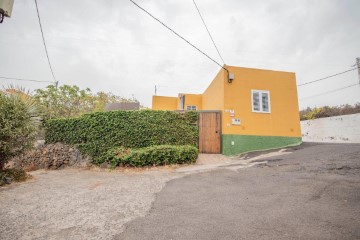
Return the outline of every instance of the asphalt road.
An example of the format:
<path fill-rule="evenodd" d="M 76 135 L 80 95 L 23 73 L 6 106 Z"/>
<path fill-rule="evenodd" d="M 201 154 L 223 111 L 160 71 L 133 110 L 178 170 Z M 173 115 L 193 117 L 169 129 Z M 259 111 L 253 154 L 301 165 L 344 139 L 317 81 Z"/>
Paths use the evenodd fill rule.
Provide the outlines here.
<path fill-rule="evenodd" d="M 165 188 L 158 194 L 149 213 L 144 217 L 138 218 L 126 224 L 126 230 L 114 238 L 117 239 L 250 239 L 360 239 L 360 144 L 312 144 L 308 143 L 293 149 L 295 153 L 270 158 L 268 163 L 262 164 L 249 168 L 235 170 L 217 170 L 209 172 L 191 175 L 168 182 Z"/>

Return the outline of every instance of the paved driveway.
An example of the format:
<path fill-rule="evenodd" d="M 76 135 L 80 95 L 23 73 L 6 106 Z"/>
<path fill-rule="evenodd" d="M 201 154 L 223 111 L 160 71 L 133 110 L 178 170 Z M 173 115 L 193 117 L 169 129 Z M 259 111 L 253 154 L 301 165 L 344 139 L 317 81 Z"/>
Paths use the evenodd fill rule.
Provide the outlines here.
<path fill-rule="evenodd" d="M 290 154 L 268 158 L 266 162 L 250 168 L 231 170 L 219 170 L 186 176 L 186 177 L 170 181 L 162 191 L 158 194 L 155 202 L 149 214 L 142 218 L 138 218 L 127 225 L 126 230 L 116 239 L 360 239 L 360 144 L 305 144 Z"/>

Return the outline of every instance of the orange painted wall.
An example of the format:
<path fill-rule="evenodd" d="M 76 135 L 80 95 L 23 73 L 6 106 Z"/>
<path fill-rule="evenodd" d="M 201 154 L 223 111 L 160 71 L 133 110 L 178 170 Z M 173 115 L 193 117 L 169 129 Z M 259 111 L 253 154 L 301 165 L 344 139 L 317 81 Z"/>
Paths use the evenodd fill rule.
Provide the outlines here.
<path fill-rule="evenodd" d="M 186 106 L 190 105 L 194 105 L 197 106 L 197 110 L 202 110 L 202 95 L 200 94 L 185 94 L 185 107 L 184 107 L 186 111 Z"/>
<path fill-rule="evenodd" d="M 186 94 L 185 99 L 185 110 L 187 105 L 194 105 L 198 106 L 198 110 L 222 110 L 222 134 L 269 136 L 301 137 L 297 90 L 295 73 L 257 69 L 226 66 L 230 72 L 234 74 L 235 78 L 232 83 L 227 83 L 227 74 L 225 70 L 221 69 L 209 86 L 202 95 L 198 94 Z M 251 90 L 266 90 L 270 92 L 270 97 L 271 113 L 256 113 L 252 112 L 252 101 Z M 179 97 L 169 97 L 153 96 L 152 110 L 179 110 Z M 232 118 L 227 110 L 234 110 L 235 114 L 235 118 L 240 118 L 242 124 L 238 125 L 231 125 Z"/>
<path fill-rule="evenodd" d="M 155 96 L 154 96 L 152 98 L 152 109 L 155 110 L 177 110 L 178 108 L 178 98 L 176 97 Z"/>
<path fill-rule="evenodd" d="M 224 108 L 224 94 L 225 74 L 225 70 L 221 69 L 217 75 L 203 94 L 202 99 L 202 110 L 223 110 Z"/>
<path fill-rule="evenodd" d="M 230 73 L 235 73 L 235 78 L 231 84 L 224 80 L 224 110 L 235 110 L 235 118 L 240 118 L 242 125 L 232 125 L 231 120 L 230 113 L 223 111 L 223 134 L 251 135 L 268 136 L 278 136 L 301 137 L 296 80 L 295 73 L 256 69 L 235 67 L 228 66 Z M 270 91 L 270 95 L 271 113 L 252 113 L 252 102 L 251 89 L 256 90 L 266 90 Z"/>

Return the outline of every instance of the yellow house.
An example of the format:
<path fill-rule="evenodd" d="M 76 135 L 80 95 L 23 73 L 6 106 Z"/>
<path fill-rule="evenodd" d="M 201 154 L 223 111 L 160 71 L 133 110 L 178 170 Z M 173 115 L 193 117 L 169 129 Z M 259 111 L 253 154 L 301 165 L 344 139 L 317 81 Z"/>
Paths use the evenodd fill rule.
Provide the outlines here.
<path fill-rule="evenodd" d="M 298 100 L 295 74 L 296 73 L 229 66 L 224 66 L 228 71 L 221 69 L 210 85 L 203 94 L 180 94 L 176 97 L 152 96 L 152 110 L 199 110 L 199 152 L 222 153 L 226 155 L 232 155 L 251 151 L 271 149 L 300 144 L 302 140 L 298 107 Z"/>

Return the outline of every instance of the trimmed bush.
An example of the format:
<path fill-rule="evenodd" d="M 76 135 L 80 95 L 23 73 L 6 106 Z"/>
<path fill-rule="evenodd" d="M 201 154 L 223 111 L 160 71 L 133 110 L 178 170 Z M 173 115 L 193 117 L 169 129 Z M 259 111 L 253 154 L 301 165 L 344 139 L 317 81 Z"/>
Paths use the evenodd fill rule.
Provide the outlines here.
<path fill-rule="evenodd" d="M 175 164 L 194 163 L 198 156 L 198 150 L 196 147 L 187 145 L 183 146 L 163 145 L 154 146 L 138 149 L 127 149 L 123 147 L 114 148 L 109 150 L 104 156 L 103 161 L 110 163 L 113 167 L 121 165 L 124 166 L 140 167 L 147 166 L 151 166 L 166 165 Z"/>
<path fill-rule="evenodd" d="M 119 146 L 126 148 L 142 148 L 157 145 L 186 145 L 197 146 L 198 139 L 197 116 L 197 112 L 190 112 L 180 113 L 169 111 L 161 111 L 142 110 L 138 111 L 121 111 L 101 112 L 90 114 L 86 114 L 79 118 L 67 119 L 58 119 L 50 120 L 45 123 L 45 137 L 46 143 L 52 143 L 61 142 L 67 144 L 75 145 L 84 153 L 92 157 L 95 163 L 100 163 L 104 162 L 102 155 L 109 149 Z"/>

